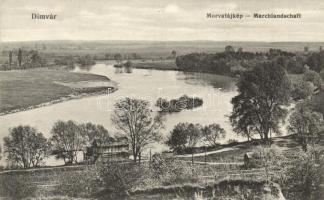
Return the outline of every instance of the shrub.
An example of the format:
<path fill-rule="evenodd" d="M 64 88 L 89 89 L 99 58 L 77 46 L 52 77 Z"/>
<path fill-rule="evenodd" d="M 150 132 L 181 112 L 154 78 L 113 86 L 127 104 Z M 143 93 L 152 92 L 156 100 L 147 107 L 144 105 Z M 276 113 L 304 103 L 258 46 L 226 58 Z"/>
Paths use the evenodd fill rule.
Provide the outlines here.
<path fill-rule="evenodd" d="M 58 195 L 73 197 L 90 197 L 97 192 L 100 187 L 100 182 L 98 178 L 97 172 L 94 170 L 86 169 L 88 170 L 72 172 L 70 173 L 61 180 L 59 184 L 55 189 L 55 194 Z"/>
<path fill-rule="evenodd" d="M 101 193 L 100 196 L 106 198 L 115 198 L 127 195 L 128 191 L 132 188 L 145 172 L 142 166 L 134 163 L 133 163 L 108 162 L 110 163 L 103 164 L 99 169 L 100 177 L 103 183 L 104 189 Z"/>
<path fill-rule="evenodd" d="M 161 185 L 168 185 L 184 183 L 192 182 L 196 182 L 198 178 L 198 174 L 196 170 L 189 164 L 183 161 L 178 160 L 174 158 L 168 158 L 164 157 L 159 154 L 157 154 L 153 156 L 151 167 L 151 173 L 152 173 L 151 177 L 154 178 L 159 179 Z"/>
<path fill-rule="evenodd" d="M 320 199 L 321 193 L 322 192 L 320 184 L 323 179 L 324 160 L 321 158 L 317 161 L 314 151 L 304 152 L 300 151 L 294 153 L 296 157 L 285 169 L 283 175 L 280 180 L 276 180 L 280 183 L 284 193 L 287 199 L 302 200 L 315 200 Z"/>

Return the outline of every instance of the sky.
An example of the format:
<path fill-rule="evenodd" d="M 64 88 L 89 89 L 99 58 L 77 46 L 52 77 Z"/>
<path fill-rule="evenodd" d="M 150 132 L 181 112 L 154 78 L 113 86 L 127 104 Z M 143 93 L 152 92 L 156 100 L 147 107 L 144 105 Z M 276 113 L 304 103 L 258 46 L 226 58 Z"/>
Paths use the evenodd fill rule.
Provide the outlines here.
<path fill-rule="evenodd" d="M 65 40 L 146 40 L 169 41 L 204 40 L 227 41 L 324 41 L 324 0 L 318 0 L 200 0 L 14 0 L 0 0 L 0 41 Z M 302 19 L 262 19 L 246 18 L 241 20 L 219 19 L 210 19 L 206 18 L 207 13 L 219 14 L 228 13 L 239 13 L 251 15 L 255 13 L 302 13 Z M 57 14 L 57 20 L 36 20 L 31 18 L 32 13 L 45 14 Z"/>

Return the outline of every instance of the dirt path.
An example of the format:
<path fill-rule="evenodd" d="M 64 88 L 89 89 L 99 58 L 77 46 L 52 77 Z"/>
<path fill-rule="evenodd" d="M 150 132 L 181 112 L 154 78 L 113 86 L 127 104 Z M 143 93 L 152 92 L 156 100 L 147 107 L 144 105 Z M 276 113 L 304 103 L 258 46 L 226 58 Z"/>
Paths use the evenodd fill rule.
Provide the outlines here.
<path fill-rule="evenodd" d="M 193 156 L 194 157 L 201 157 L 206 155 L 210 155 L 219 153 L 233 150 L 235 150 L 238 148 L 227 147 L 229 148 L 224 148 L 219 150 L 211 151 L 204 153 L 205 152 L 201 153 L 196 153 L 192 155 L 192 154 L 179 155 L 175 157 L 184 158 L 189 158 Z"/>

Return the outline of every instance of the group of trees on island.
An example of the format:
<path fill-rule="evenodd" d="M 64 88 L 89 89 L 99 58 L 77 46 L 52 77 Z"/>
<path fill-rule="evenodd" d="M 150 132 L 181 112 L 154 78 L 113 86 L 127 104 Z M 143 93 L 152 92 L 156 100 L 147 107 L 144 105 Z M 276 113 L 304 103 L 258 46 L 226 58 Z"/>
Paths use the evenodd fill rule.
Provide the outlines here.
<path fill-rule="evenodd" d="M 114 65 L 115 69 L 116 69 L 115 72 L 118 73 L 124 73 L 122 72 L 128 73 L 132 73 L 132 71 L 133 63 L 129 60 L 128 60 L 125 62 L 124 62 L 121 60 L 116 60 L 117 64 Z"/>
<path fill-rule="evenodd" d="M 203 101 L 201 98 L 197 97 L 190 97 L 186 95 L 184 95 L 177 99 L 171 99 L 169 102 L 167 99 L 161 98 L 158 99 L 155 105 L 160 108 L 160 112 L 165 113 L 180 112 L 181 110 L 188 109 L 192 109 L 203 105 Z"/>

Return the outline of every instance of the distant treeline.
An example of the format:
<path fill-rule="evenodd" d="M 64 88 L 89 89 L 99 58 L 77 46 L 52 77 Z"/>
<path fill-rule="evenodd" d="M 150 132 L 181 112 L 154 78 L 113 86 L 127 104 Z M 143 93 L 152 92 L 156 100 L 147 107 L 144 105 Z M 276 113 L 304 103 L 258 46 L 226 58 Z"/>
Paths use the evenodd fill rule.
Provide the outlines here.
<path fill-rule="evenodd" d="M 167 99 L 159 98 L 156 103 L 156 106 L 160 108 L 160 112 L 168 112 L 170 113 L 175 112 L 180 112 L 181 110 L 188 109 L 192 109 L 203 105 L 203 101 L 201 98 L 195 97 L 190 97 L 186 95 L 184 95 L 177 99 L 171 99 L 169 102 Z"/>
<path fill-rule="evenodd" d="M 283 51 L 279 49 L 271 49 L 267 52 L 246 52 L 240 47 L 237 51 L 231 46 L 226 46 L 224 52 L 212 54 L 202 53 L 193 53 L 185 55 L 179 56 L 176 59 L 176 63 L 179 68 L 184 71 L 197 71 L 214 73 L 224 75 L 230 75 L 234 76 L 244 71 L 252 69 L 256 66 L 264 62 L 275 62 L 280 65 L 281 65 L 290 73 L 300 74 L 304 72 L 304 66 L 308 65 L 310 69 L 319 72 L 324 69 L 324 51 L 314 52 L 310 52 L 306 51 L 306 49 L 304 53 L 294 53 Z"/>
<path fill-rule="evenodd" d="M 77 65 L 84 66 L 91 66 L 95 64 L 97 64 L 96 63 L 93 57 L 89 55 L 84 55 L 86 56 L 76 56 L 78 57 L 69 56 L 61 57 L 54 60 L 54 62 L 56 65 L 65 66 L 73 66 Z"/>
<path fill-rule="evenodd" d="M 12 50 L 4 52 L 8 55 L 8 59 L 1 65 L 1 70 L 21 69 L 44 67 L 45 67 L 47 63 L 45 59 L 41 56 L 39 52 L 35 50 L 14 49 Z"/>

